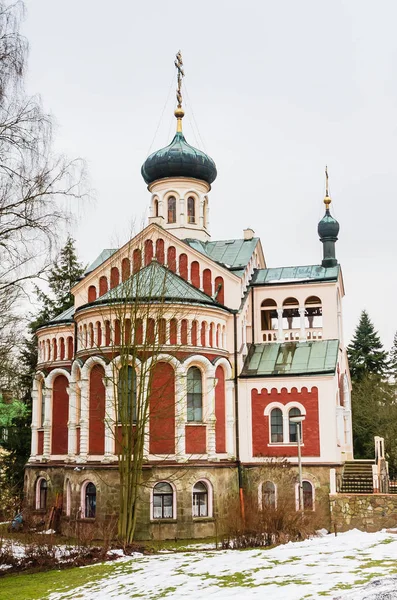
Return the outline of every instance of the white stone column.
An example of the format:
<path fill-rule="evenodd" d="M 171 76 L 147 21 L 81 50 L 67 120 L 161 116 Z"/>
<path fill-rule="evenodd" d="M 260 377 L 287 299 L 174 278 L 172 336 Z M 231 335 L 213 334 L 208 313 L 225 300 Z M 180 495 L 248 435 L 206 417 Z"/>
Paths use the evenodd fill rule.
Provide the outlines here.
<path fill-rule="evenodd" d="M 277 309 L 278 321 L 278 341 L 281 342 L 283 341 L 283 319 L 282 315 L 283 313 L 283 309 Z"/>
<path fill-rule="evenodd" d="M 300 341 L 306 341 L 307 337 L 306 335 L 305 320 L 305 307 L 301 307 L 299 308 L 300 322 L 300 333 L 299 337 Z"/>
<path fill-rule="evenodd" d="M 215 427 L 216 423 L 215 408 L 215 386 L 216 382 L 215 377 L 207 377 L 207 436 L 207 450 L 208 458 L 212 460 L 216 458 L 216 440 Z"/>
<path fill-rule="evenodd" d="M 147 320 L 148 319 L 144 318 L 142 320 L 142 335 L 143 345 L 147 344 L 146 343 L 147 325 Z"/>
<path fill-rule="evenodd" d="M 51 449 L 51 407 L 53 388 L 51 387 L 47 387 L 41 391 L 44 396 L 45 401 L 44 422 L 43 427 L 44 431 L 43 436 L 43 460 L 45 461 L 50 459 Z"/>
<path fill-rule="evenodd" d="M 226 400 L 225 404 L 226 408 L 226 451 L 230 458 L 236 456 L 235 443 L 235 427 L 234 404 L 234 380 L 226 380 Z"/>
<path fill-rule="evenodd" d="M 103 462 L 110 462 L 116 460 L 115 451 L 115 434 L 116 410 L 114 395 L 114 389 L 113 382 L 106 377 L 104 381 L 105 389 L 105 424 L 104 457 Z"/>
<path fill-rule="evenodd" d="M 179 208 L 180 206 L 179 213 L 180 211 L 179 220 L 180 226 L 184 226 L 185 224 L 185 200 L 184 198 L 180 198 L 179 201 Z"/>
<path fill-rule="evenodd" d="M 181 343 L 181 325 L 182 321 L 179 319 L 177 319 L 177 327 L 176 344 L 179 346 Z"/>
<path fill-rule="evenodd" d="M 203 228 L 204 226 L 204 198 L 200 198 L 199 205 L 199 222 L 200 228 Z"/>
<path fill-rule="evenodd" d="M 31 433 L 31 454 L 28 462 L 35 461 L 37 456 L 38 450 L 38 429 L 39 425 L 38 418 L 39 413 L 38 408 L 38 393 L 37 389 L 33 389 L 31 393 L 32 397 L 32 414 Z M 37 387 L 37 382 L 34 382 L 34 386 Z"/>
<path fill-rule="evenodd" d="M 192 345 L 192 325 L 193 321 L 189 319 L 187 321 L 187 345 Z"/>
<path fill-rule="evenodd" d="M 57 348 L 57 360 L 61 360 L 61 339 L 60 337 L 56 340 Z"/>
<path fill-rule="evenodd" d="M 68 387 L 69 403 L 68 433 L 68 461 L 74 461 L 76 456 L 77 448 L 76 418 L 76 382 L 71 382 Z"/>
<path fill-rule="evenodd" d="M 81 404 L 80 415 L 80 455 L 76 462 L 87 462 L 88 453 L 89 433 L 89 383 L 88 379 L 82 379 L 80 382 L 80 400 Z"/>
<path fill-rule="evenodd" d="M 283 413 L 283 442 L 285 443 L 289 443 L 290 441 L 290 428 L 289 430 L 290 423 L 288 413 L 286 414 Z"/>
<path fill-rule="evenodd" d="M 164 217 L 164 204 L 163 199 L 159 199 L 158 202 L 158 214 L 160 217 Z"/>
<path fill-rule="evenodd" d="M 166 325 L 165 330 L 166 340 L 165 338 L 166 345 L 169 345 L 170 343 L 170 320 L 168 319 L 166 319 Z"/>
<path fill-rule="evenodd" d="M 185 426 L 187 419 L 187 407 L 186 398 L 187 388 L 186 373 L 182 374 L 177 372 L 175 405 L 176 415 L 176 461 L 181 462 L 186 460 L 185 443 Z"/>

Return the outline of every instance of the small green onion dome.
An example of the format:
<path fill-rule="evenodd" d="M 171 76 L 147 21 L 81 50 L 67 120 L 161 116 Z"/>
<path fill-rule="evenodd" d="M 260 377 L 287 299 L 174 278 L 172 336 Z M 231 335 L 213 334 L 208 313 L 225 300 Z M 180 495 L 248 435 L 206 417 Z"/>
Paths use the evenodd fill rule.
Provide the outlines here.
<path fill-rule="evenodd" d="M 338 221 L 333 218 L 328 207 L 327 206 L 326 212 L 324 216 L 320 221 L 318 225 L 318 233 L 321 240 L 328 239 L 334 239 L 336 242 L 340 227 Z"/>
<path fill-rule="evenodd" d="M 217 173 L 216 166 L 212 158 L 207 155 L 203 152 L 189 145 L 186 141 L 182 131 L 177 131 L 176 135 L 168 146 L 153 153 L 148 157 L 142 166 L 141 173 L 144 180 L 148 185 L 159 179 L 174 177 L 190 177 L 205 181 L 210 184 L 216 179 Z"/>

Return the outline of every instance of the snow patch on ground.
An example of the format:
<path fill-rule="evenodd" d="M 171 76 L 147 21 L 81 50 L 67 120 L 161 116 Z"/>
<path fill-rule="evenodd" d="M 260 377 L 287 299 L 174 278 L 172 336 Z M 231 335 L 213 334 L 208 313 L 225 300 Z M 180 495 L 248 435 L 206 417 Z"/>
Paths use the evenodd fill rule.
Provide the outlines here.
<path fill-rule="evenodd" d="M 123 558 L 112 564 L 113 570 L 105 579 L 97 579 L 89 584 L 66 592 L 53 592 L 49 600 L 72 600 L 80 595 L 86 600 L 129 599 L 133 597 L 151 600 L 158 598 L 173 598 L 181 600 L 186 598 L 223 600 L 237 598 L 251 599 L 268 598 L 275 600 L 317 600 L 323 596 L 335 600 L 390 600 L 397 597 L 397 591 L 389 593 L 389 589 L 397 590 L 397 580 L 392 574 L 397 574 L 397 537 L 385 531 L 370 534 L 355 530 L 343 534 L 323 536 L 296 543 L 290 543 L 271 549 L 258 549 L 242 551 L 208 551 L 184 552 L 151 556 L 138 555 Z"/>

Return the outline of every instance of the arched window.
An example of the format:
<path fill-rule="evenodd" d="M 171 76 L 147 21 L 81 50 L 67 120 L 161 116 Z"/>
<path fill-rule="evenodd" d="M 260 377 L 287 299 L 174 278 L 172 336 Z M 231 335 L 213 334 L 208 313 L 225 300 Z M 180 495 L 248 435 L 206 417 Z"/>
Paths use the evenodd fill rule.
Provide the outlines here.
<path fill-rule="evenodd" d="M 275 407 L 271 412 L 271 443 L 276 443 L 283 442 L 283 417 L 281 409 Z"/>
<path fill-rule="evenodd" d="M 187 420 L 189 421 L 202 422 L 202 375 L 200 369 L 197 367 L 189 367 L 187 374 Z"/>
<path fill-rule="evenodd" d="M 159 482 L 154 486 L 153 493 L 153 519 L 160 519 L 173 518 L 173 490 L 170 484 L 166 482 Z"/>
<path fill-rule="evenodd" d="M 157 198 L 154 201 L 154 216 L 157 217 L 159 216 L 159 202 Z"/>
<path fill-rule="evenodd" d="M 291 422 L 289 422 L 289 441 L 292 443 L 297 443 L 297 428 L 300 427 L 300 439 L 302 443 L 302 424 L 295 423 Z M 299 408 L 294 407 L 290 409 L 289 414 L 289 419 L 291 419 L 291 417 L 300 416 L 301 412 Z"/>
<path fill-rule="evenodd" d="M 119 285 L 120 279 L 119 270 L 117 267 L 113 267 L 111 268 L 110 277 L 110 288 L 112 289 Z"/>
<path fill-rule="evenodd" d="M 88 301 L 89 303 L 95 301 L 96 299 L 96 288 L 94 285 L 90 285 L 88 289 Z"/>
<path fill-rule="evenodd" d="M 125 365 L 119 370 L 118 389 L 118 421 L 127 424 L 131 422 L 131 417 L 134 424 L 136 421 L 136 377 L 134 369 L 131 365 Z"/>
<path fill-rule="evenodd" d="M 127 280 L 130 277 L 131 273 L 131 264 L 129 258 L 124 257 L 122 261 L 122 280 L 123 282 Z"/>
<path fill-rule="evenodd" d="M 195 212 L 195 200 L 192 196 L 187 199 L 187 209 L 188 223 L 193 225 L 196 221 Z"/>
<path fill-rule="evenodd" d="M 314 500 L 313 487 L 310 481 L 303 481 L 302 485 L 303 489 L 303 504 L 304 510 L 314 510 Z"/>
<path fill-rule="evenodd" d="M 84 518 L 95 518 L 96 514 L 96 486 L 92 482 L 88 482 L 85 488 L 84 503 Z"/>
<path fill-rule="evenodd" d="M 283 330 L 300 330 L 300 322 L 299 303 L 297 299 L 292 297 L 288 297 L 283 303 Z M 284 336 L 286 341 L 289 340 L 293 340 L 297 339 L 298 333 L 291 332 L 286 331 Z"/>
<path fill-rule="evenodd" d="M 276 487 L 274 483 L 270 481 L 266 481 L 262 486 L 262 508 L 276 508 Z"/>
<path fill-rule="evenodd" d="M 107 277 L 105 276 L 101 276 L 99 280 L 99 296 L 101 296 L 108 292 L 108 284 Z"/>
<path fill-rule="evenodd" d="M 40 477 L 37 482 L 36 495 L 36 509 L 41 510 L 45 510 L 47 505 L 47 496 L 48 486 L 47 481 L 44 477 Z"/>
<path fill-rule="evenodd" d="M 167 214 L 168 218 L 167 219 L 168 223 L 176 223 L 176 199 L 173 195 L 168 198 L 168 207 Z"/>
<path fill-rule="evenodd" d="M 193 500 L 192 513 L 193 517 L 208 517 L 208 491 L 207 487 L 204 483 L 200 481 L 195 484 L 193 488 Z"/>
<path fill-rule="evenodd" d="M 323 324 L 322 321 L 322 306 L 321 299 L 316 296 L 311 296 L 306 299 L 305 304 L 305 326 L 312 330 L 321 329 Z M 321 339 L 322 335 L 322 331 L 308 331 L 308 339 Z"/>
<path fill-rule="evenodd" d="M 261 327 L 262 331 L 272 332 L 278 330 L 278 319 L 277 306 L 276 302 L 272 299 L 265 299 L 261 304 Z M 272 341 L 276 338 L 276 334 L 272 335 L 264 335 L 263 341 Z"/>

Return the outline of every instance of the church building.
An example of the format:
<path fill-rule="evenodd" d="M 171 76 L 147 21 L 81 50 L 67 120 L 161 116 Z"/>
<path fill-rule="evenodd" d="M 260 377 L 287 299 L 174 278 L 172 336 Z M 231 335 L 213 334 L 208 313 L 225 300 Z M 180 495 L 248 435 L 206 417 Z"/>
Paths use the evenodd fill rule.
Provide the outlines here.
<path fill-rule="evenodd" d="M 211 187 L 218 174 L 213 159 L 187 142 L 182 129 L 183 115 L 179 68 L 178 106 L 175 111 L 177 132 L 169 145 L 148 156 L 140 171 L 149 191 L 150 215 L 148 225 L 121 248 L 103 250 L 72 289 L 75 305 L 37 330 L 39 354 L 33 392 L 31 456 L 26 466 L 25 491 L 27 505 L 37 516 L 49 510 L 57 497 L 62 499 L 61 531 L 71 533 L 74 522 L 96 524 L 117 513 L 118 502 L 120 414 L 116 396 L 122 393 L 117 379 L 120 369 L 127 369 L 129 412 L 137 410 L 137 398 L 147 396 L 147 417 L 144 423 L 143 478 L 136 536 L 142 538 L 198 538 L 213 535 L 227 498 L 238 498 L 248 490 L 257 495 L 259 505 L 277 502 L 277 482 L 261 476 L 263 465 L 286 461 L 293 465 L 297 476 L 290 494 L 299 510 L 298 450 L 301 454 L 303 503 L 306 510 L 316 510 L 318 498 L 327 498 L 345 461 L 353 459 L 349 372 L 343 336 L 342 306 L 344 283 L 335 250 L 340 225 L 331 215 L 327 176 L 325 213 L 318 226 L 319 255 L 311 265 L 268 267 L 262 245 L 252 229 L 245 229 L 239 239 L 212 240 L 210 227 Z M 135 358 L 125 362 L 126 348 Z M 132 416 L 133 428 L 138 420 Z"/>

